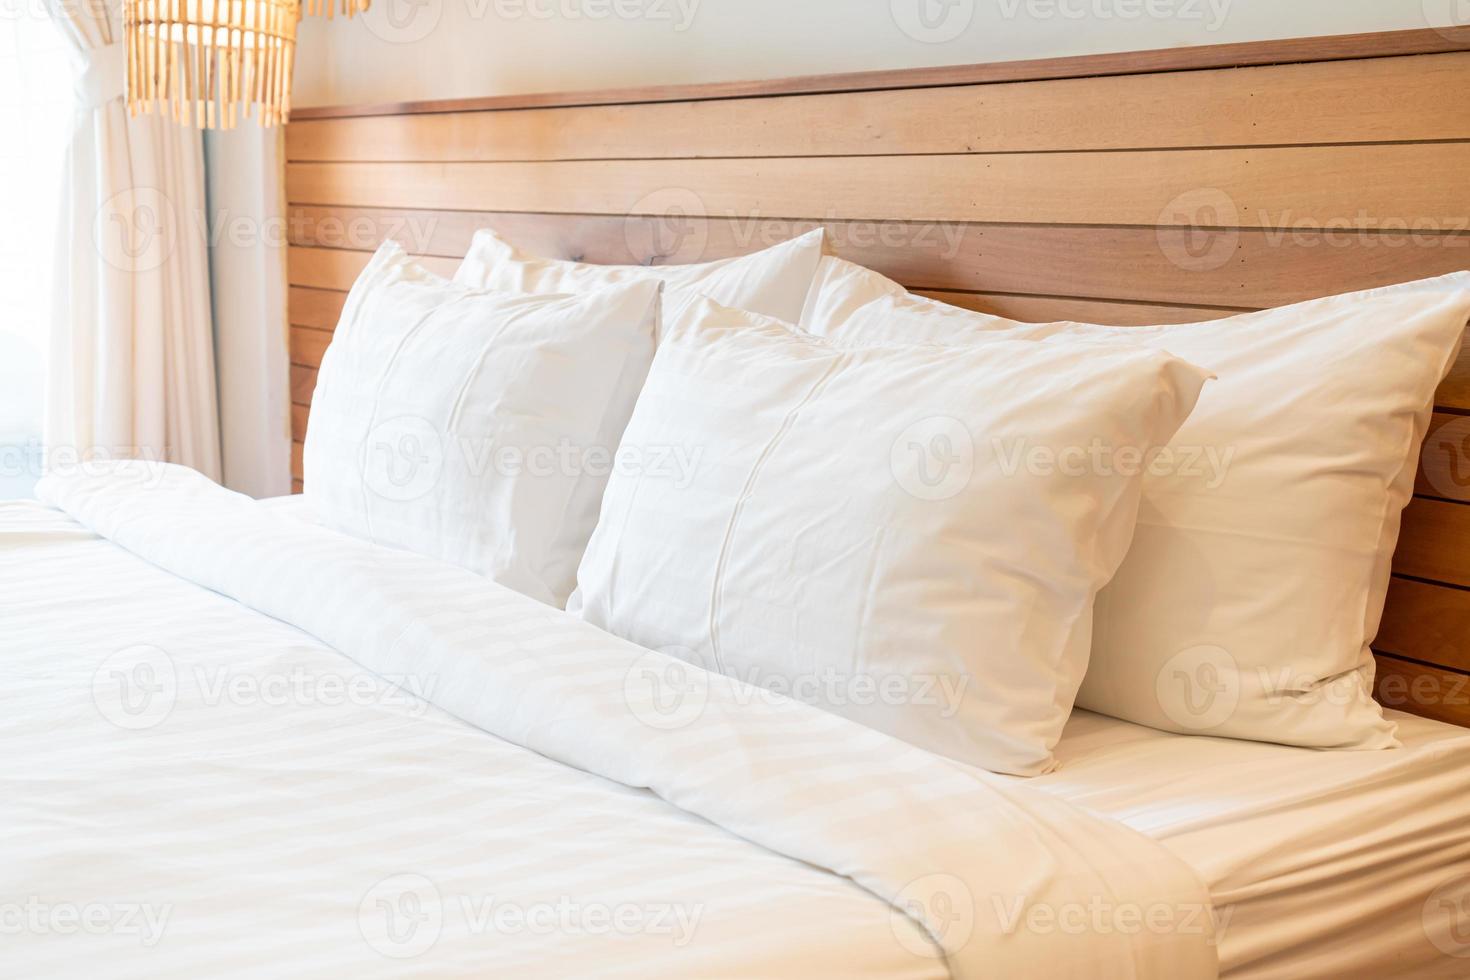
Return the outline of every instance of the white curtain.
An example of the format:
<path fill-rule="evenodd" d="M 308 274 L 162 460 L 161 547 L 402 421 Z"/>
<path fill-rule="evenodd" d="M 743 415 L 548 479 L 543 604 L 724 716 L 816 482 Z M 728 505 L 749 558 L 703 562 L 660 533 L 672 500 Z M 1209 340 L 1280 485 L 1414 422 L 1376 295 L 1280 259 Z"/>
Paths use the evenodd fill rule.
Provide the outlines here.
<path fill-rule="evenodd" d="M 78 73 L 76 119 L 61 177 L 62 223 L 58 233 L 58 258 L 47 389 L 46 440 L 49 458 L 72 452 L 163 459 L 194 467 L 216 480 L 221 475 L 207 253 L 204 169 L 200 132 L 156 113 L 130 118 L 123 101 L 126 64 L 118 4 L 101 0 L 46 0 L 49 12 L 75 56 Z"/>
<path fill-rule="evenodd" d="M 291 418 L 290 413 L 283 129 L 261 129 L 252 121 L 242 121 L 238 128 L 205 133 L 210 221 L 210 259 L 215 349 L 221 369 L 218 373 L 223 483 L 230 488 L 259 498 L 291 493 Z"/>

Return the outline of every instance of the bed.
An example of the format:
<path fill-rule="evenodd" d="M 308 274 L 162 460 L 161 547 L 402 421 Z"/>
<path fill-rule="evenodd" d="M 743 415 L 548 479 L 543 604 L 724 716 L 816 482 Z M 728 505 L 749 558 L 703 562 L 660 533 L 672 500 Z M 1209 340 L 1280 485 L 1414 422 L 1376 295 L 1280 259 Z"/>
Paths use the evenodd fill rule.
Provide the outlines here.
<path fill-rule="evenodd" d="M 662 723 L 670 706 L 634 683 L 648 652 L 447 563 L 371 544 L 323 526 L 299 496 L 256 503 L 155 463 L 82 469 L 43 484 L 40 502 L 0 504 L 1 643 L 9 674 L 0 811 L 0 976 L 648 976 L 1456 978 L 1470 974 L 1470 696 L 1468 496 L 1447 435 L 1424 453 L 1377 648 L 1381 699 L 1396 710 L 1402 748 L 1336 753 L 1160 731 L 1078 709 L 1056 749 L 1059 769 L 1027 780 L 977 771 L 798 702 L 748 700 L 737 683 L 713 677 L 676 731 Z M 351 283 L 383 238 L 399 238 L 425 266 L 451 272 L 475 228 L 489 227 L 552 255 L 601 263 L 691 261 L 747 253 L 816 223 L 841 253 L 947 302 L 1028 320 L 1072 317 L 1107 324 L 1186 322 L 1467 268 L 1463 166 L 1470 111 L 1442 95 L 1470 73 L 1470 38 L 1425 32 L 726 86 L 305 111 L 288 130 L 293 421 L 298 473 L 317 373 Z M 1439 391 L 1434 431 L 1447 434 L 1470 406 L 1470 361 L 1462 356 Z"/>

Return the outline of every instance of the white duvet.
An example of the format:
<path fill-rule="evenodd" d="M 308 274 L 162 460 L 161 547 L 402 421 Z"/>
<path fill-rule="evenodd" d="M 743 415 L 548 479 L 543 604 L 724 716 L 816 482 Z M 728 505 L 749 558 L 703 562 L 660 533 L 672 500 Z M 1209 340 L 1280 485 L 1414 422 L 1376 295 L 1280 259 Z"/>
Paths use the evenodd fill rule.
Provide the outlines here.
<path fill-rule="evenodd" d="M 280 517 L 183 469 L 123 465 L 111 473 L 42 481 L 40 505 L 8 505 L 0 513 L 0 593 L 6 709 L 0 716 L 0 975 L 21 977 L 320 976 L 734 976 L 1206 978 L 1217 974 L 1210 899 L 1191 871 L 1165 849 L 1126 827 L 1020 784 L 967 769 L 845 720 L 648 652 L 462 570 Z"/>

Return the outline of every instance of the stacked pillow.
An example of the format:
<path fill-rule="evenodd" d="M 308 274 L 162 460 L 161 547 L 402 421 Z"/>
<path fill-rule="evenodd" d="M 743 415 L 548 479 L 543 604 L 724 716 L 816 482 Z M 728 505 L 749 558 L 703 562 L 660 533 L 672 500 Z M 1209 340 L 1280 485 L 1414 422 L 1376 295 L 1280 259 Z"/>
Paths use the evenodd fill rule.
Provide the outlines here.
<path fill-rule="evenodd" d="M 384 243 L 354 284 L 318 375 L 304 450 L 304 492 L 325 524 L 386 545 L 407 549 L 461 564 L 544 602 L 564 607 L 597 515 L 608 474 L 617 466 L 616 449 L 648 371 L 661 319 L 658 297 L 664 283 L 702 288 L 729 303 L 797 318 L 822 251 L 821 231 L 751 255 L 698 266 L 603 267 L 520 258 L 489 232 L 480 232 L 454 283 L 432 274 L 391 242 Z"/>
<path fill-rule="evenodd" d="M 660 291 L 656 282 L 637 282 L 577 295 L 532 295 L 477 291 L 449 282 L 423 269 L 392 242 L 380 247 L 353 287 L 320 368 L 304 449 L 304 492 L 323 524 L 387 545 L 407 549 L 463 565 L 544 602 L 563 603 L 572 586 L 584 539 L 575 540 L 580 529 L 590 532 L 606 478 L 589 466 L 591 452 L 606 443 L 608 418 L 627 418 L 647 370 Z"/>
<path fill-rule="evenodd" d="M 1218 374 L 1166 453 L 1149 465 L 1133 547 L 1111 585 L 1099 596 L 1090 667 L 1077 703 L 1086 708 L 1170 731 L 1229 736 L 1313 747 L 1371 749 L 1395 745 L 1395 730 L 1372 697 L 1374 662 L 1370 648 L 1384 605 L 1401 513 L 1412 496 L 1418 453 L 1430 418 L 1435 391 L 1459 353 L 1470 306 L 1470 273 L 1339 296 L 1205 323 L 1143 327 L 1112 327 L 1078 323 L 1022 324 L 911 296 L 889 280 L 849 262 L 828 258 L 803 315 L 803 327 L 844 347 L 912 341 L 962 349 L 1014 338 L 1102 350 L 1120 347 L 1168 350 Z"/>
<path fill-rule="evenodd" d="M 453 283 L 429 274 L 391 244 L 380 250 L 353 290 L 321 370 L 306 446 L 306 490 L 324 521 L 351 533 L 463 564 L 620 635 L 707 668 L 803 699 L 962 762 L 1023 776 L 1044 772 L 1073 703 L 1164 729 L 1328 747 L 1392 746 L 1395 732 L 1371 698 L 1372 639 L 1435 388 L 1455 356 L 1470 309 L 1470 273 L 1203 324 L 1139 328 L 1017 323 L 922 300 L 873 272 L 823 255 L 820 231 L 738 260 L 674 267 L 597 266 L 525 256 L 489 232 L 480 232 Z"/>

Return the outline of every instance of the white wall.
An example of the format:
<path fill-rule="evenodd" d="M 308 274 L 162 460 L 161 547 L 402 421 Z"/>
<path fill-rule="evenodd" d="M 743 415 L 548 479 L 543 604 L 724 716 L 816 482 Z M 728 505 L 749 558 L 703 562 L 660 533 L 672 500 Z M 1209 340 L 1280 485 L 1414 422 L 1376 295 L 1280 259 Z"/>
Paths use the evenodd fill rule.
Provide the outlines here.
<path fill-rule="evenodd" d="M 295 105 L 346 104 L 621 86 L 767 78 L 830 72 L 983 62 L 1470 23 L 1470 0 L 375 0 L 369 14 L 353 20 L 306 18 L 301 27 L 296 63 Z"/>

